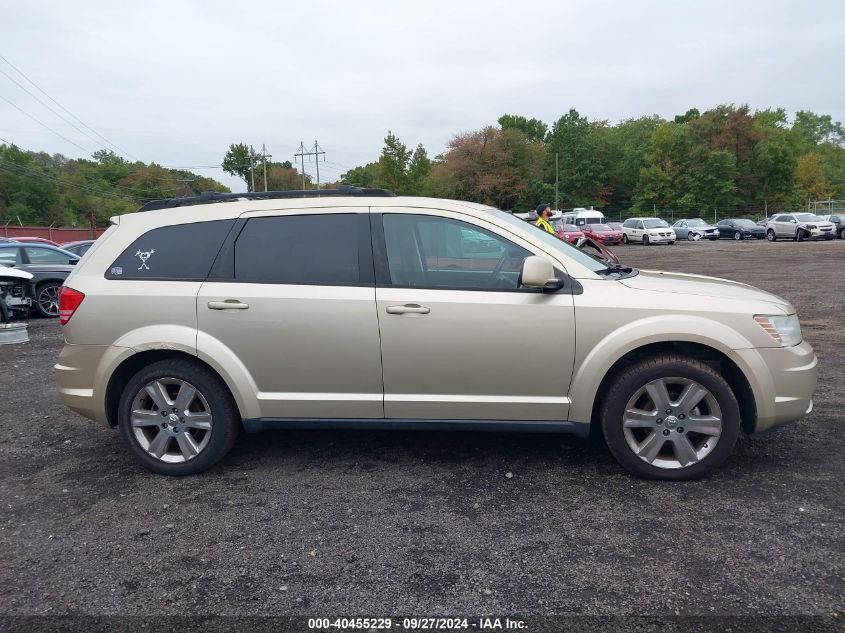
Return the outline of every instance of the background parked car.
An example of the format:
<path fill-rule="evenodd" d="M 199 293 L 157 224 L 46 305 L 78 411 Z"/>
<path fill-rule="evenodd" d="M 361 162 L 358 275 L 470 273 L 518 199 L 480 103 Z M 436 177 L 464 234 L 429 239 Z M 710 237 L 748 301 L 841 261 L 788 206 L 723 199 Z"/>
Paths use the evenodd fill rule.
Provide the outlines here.
<path fill-rule="evenodd" d="M 698 217 L 693 219 L 682 219 L 675 222 L 672 227 L 678 239 L 686 239 L 690 241 L 701 238 L 704 238 L 712 240 L 719 239 L 719 229 L 714 225 L 710 224 Z"/>
<path fill-rule="evenodd" d="M 792 213 L 790 214 L 780 214 L 773 217 L 769 222 L 766 229 L 766 236 L 769 241 L 774 241 L 779 238 L 792 239 L 796 241 L 802 241 L 808 239 L 834 239 L 836 235 L 834 224 L 811 213 Z"/>
<path fill-rule="evenodd" d="M 623 223 L 623 235 L 622 239 L 623 243 L 640 242 L 645 245 L 656 243 L 663 243 L 674 244 L 676 237 L 675 233 L 666 221 L 659 218 L 630 218 Z"/>
<path fill-rule="evenodd" d="M 845 239 L 845 215 L 821 215 L 819 217 L 833 224 L 835 228 L 835 232 L 839 239 Z"/>
<path fill-rule="evenodd" d="M 571 244 L 575 244 L 579 238 L 585 237 L 585 235 L 580 228 L 572 224 L 568 224 L 561 221 L 552 221 L 552 224 L 555 230 L 555 235 L 559 238 Z"/>
<path fill-rule="evenodd" d="M 580 227 L 585 236 L 593 239 L 602 244 L 611 245 L 615 245 L 620 243 L 622 239 L 622 230 L 612 229 L 608 224 L 586 224 Z"/>
<path fill-rule="evenodd" d="M 96 240 L 81 240 L 79 241 L 74 241 L 63 244 L 59 247 L 78 256 L 81 258 L 94 242 Z"/>
<path fill-rule="evenodd" d="M 0 243 L 0 264 L 23 270 L 33 274 L 31 282 L 33 289 L 33 306 L 40 315 L 46 317 L 57 317 L 59 313 L 58 302 L 59 289 L 80 258 L 72 253 L 46 244 L 22 243 Z"/>
<path fill-rule="evenodd" d="M 607 222 L 606 224 L 612 228 L 613 230 L 617 230 L 621 232 L 623 227 L 623 223 L 619 222 Z"/>
<path fill-rule="evenodd" d="M 739 240 L 751 238 L 762 239 L 766 236 L 766 230 L 748 219 L 739 218 L 720 220 L 717 225 L 720 238 Z"/>
<path fill-rule="evenodd" d="M 55 242 L 46 238 L 36 237 L 30 237 L 26 236 L 24 237 L 16 237 L 12 238 L 14 241 L 22 243 L 30 243 L 45 244 L 58 247 L 58 243 Z"/>

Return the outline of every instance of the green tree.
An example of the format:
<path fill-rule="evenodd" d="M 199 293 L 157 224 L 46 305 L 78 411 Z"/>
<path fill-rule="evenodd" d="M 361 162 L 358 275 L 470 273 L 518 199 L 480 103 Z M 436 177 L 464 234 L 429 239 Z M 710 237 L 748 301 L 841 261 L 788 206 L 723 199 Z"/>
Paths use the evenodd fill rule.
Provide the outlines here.
<path fill-rule="evenodd" d="M 412 153 L 407 148 L 390 130 L 384 140 L 383 150 L 377 162 L 375 187 L 385 188 L 400 194 L 405 192 L 408 182 L 408 166 Z"/>
<path fill-rule="evenodd" d="M 612 192 L 606 181 L 600 150 L 602 130 L 606 126 L 605 122 L 591 123 L 572 108 L 568 113 L 555 122 L 547 137 L 545 169 L 545 182 L 552 186 L 555 181 L 555 154 L 558 155 L 561 199 L 563 206 L 596 205 L 606 204 Z"/>
<path fill-rule="evenodd" d="M 261 156 L 256 153 L 253 147 L 243 143 L 231 144 L 224 157 L 222 164 L 222 169 L 231 175 L 241 178 L 245 183 L 248 191 L 252 191 L 252 170 L 255 166 L 260 164 Z"/>
<path fill-rule="evenodd" d="M 420 143 L 414 151 L 409 163 L 407 174 L 407 180 L 408 182 L 406 192 L 408 195 L 429 196 L 433 194 L 433 183 L 431 177 L 432 161 L 429 159 L 426 150 Z"/>
<path fill-rule="evenodd" d="M 531 141 L 544 141 L 547 131 L 547 125 L 543 122 L 535 118 L 529 119 L 520 115 L 515 115 L 505 114 L 497 120 L 502 129 L 517 129 L 524 133 L 527 138 Z"/>

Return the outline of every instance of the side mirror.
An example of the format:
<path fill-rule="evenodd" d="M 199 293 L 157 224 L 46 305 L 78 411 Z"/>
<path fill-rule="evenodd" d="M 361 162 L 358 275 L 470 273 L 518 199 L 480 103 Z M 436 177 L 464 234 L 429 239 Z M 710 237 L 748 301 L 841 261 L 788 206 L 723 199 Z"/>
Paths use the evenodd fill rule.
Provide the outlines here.
<path fill-rule="evenodd" d="M 520 278 L 522 285 L 531 288 L 539 288 L 551 291 L 558 290 L 563 286 L 562 281 L 556 278 L 554 269 L 551 263 L 545 258 L 538 256 L 529 256 L 524 259 Z"/>

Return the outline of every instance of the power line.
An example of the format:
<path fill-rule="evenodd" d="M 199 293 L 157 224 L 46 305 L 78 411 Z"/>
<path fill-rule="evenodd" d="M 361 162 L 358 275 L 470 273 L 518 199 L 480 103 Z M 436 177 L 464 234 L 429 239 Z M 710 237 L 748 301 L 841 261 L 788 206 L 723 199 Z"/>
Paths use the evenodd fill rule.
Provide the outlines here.
<path fill-rule="evenodd" d="M 91 152 L 87 149 L 56 131 L 39 120 L 0 94 L 0 99 L 2 99 L 10 105 L 40 125 L 69 143 L 86 152 L 86 154 L 91 155 Z"/>
<path fill-rule="evenodd" d="M 102 147 L 102 143 L 69 120 L 63 116 L 43 101 L 10 75 L 0 68 L 0 72 L 16 85 L 39 103 L 77 131 L 92 141 L 98 146 Z"/>
<path fill-rule="evenodd" d="M 60 108 L 83 126 L 89 130 L 119 152 L 136 160 L 138 159 L 121 148 L 102 135 L 85 123 L 65 107 L 46 92 L 24 73 L 7 59 L 0 54 L 1 59 L 12 68 L 32 85 Z"/>

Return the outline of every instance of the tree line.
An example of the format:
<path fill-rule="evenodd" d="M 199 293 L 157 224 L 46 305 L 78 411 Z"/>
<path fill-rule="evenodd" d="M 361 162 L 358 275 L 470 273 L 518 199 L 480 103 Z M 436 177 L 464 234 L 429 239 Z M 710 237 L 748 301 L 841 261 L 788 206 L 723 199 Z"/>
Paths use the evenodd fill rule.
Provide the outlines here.
<path fill-rule="evenodd" d="M 505 114 L 494 124 L 454 135 L 443 153 L 430 158 L 423 144 L 411 149 L 390 131 L 376 161 L 348 170 L 341 183 L 389 189 L 401 195 L 435 196 L 480 202 L 508 210 L 526 210 L 558 198 L 560 208 L 591 205 L 609 211 L 708 216 L 716 210 L 745 215 L 802 208 L 810 200 L 845 199 L 845 128 L 829 116 L 801 110 L 790 119 L 782 108 L 751 111 L 748 106 L 721 105 L 702 113 L 694 108 L 669 120 L 653 115 L 614 123 L 589 119 L 572 108 L 550 126 L 535 118 Z M 0 222 L 63 226 L 87 226 L 91 219 L 102 225 L 111 216 L 136 210 L 144 200 L 230 190 L 219 182 L 184 169 L 127 160 L 110 151 L 101 150 L 89 158 L 70 159 L 0 143 Z M 243 180 L 247 190 L 264 188 L 265 166 L 268 190 L 313 188 L 311 177 L 298 171 L 290 162 L 267 162 L 247 143 L 233 143 L 224 154 L 221 169 Z"/>
<path fill-rule="evenodd" d="M 443 196 L 490 204 L 503 209 L 528 210 L 540 202 L 555 202 L 556 191 L 560 208 L 588 206 L 635 212 L 710 214 L 715 209 L 746 215 L 805 207 L 809 199 L 845 199 L 845 128 L 829 116 L 799 110 L 790 121 L 784 109 L 751 111 L 747 106 L 721 105 L 702 113 L 695 108 L 668 121 L 656 115 L 624 120 L 615 125 L 603 120 L 589 120 L 572 108 L 550 126 L 536 119 L 517 115 L 503 115 L 496 125 L 454 135 L 444 153 L 430 160 L 422 144 L 411 151 L 390 131 L 385 139 L 382 152 L 377 161 L 349 170 L 343 182 L 365 186 L 389 188 L 399 194 Z"/>
<path fill-rule="evenodd" d="M 111 216 L 135 211 L 144 200 L 197 194 L 205 190 L 230 191 L 219 182 L 184 169 L 170 169 L 154 163 L 148 164 L 138 161 L 129 161 L 110 151 L 100 150 L 89 159 L 69 159 L 60 154 L 26 151 L 14 145 L 1 144 L 0 149 L 0 222 L 44 226 L 89 226 L 92 220 L 101 227 Z"/>

